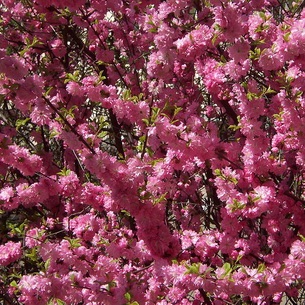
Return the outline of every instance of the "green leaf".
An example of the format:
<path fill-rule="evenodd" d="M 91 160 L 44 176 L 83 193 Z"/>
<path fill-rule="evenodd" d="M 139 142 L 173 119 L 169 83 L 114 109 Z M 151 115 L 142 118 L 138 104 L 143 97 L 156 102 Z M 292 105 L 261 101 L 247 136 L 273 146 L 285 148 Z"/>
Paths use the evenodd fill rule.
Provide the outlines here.
<path fill-rule="evenodd" d="M 229 127 L 228 128 L 234 131 L 238 131 L 237 130 L 241 129 L 241 126 L 239 125 L 229 125 Z"/>
<path fill-rule="evenodd" d="M 109 282 L 107 286 L 109 286 L 107 288 L 109 292 L 112 288 L 117 287 L 117 285 L 115 281 L 110 281 L 112 282 Z"/>
<path fill-rule="evenodd" d="M 215 169 L 214 171 L 214 175 L 218 177 L 219 176 L 223 176 L 223 175 L 220 169 Z"/>
<path fill-rule="evenodd" d="M 154 166 L 160 162 L 164 161 L 164 158 L 158 158 L 160 159 L 155 159 L 150 161 L 150 163 L 153 167 Z"/>
<path fill-rule="evenodd" d="M 269 87 L 264 89 L 263 94 L 272 94 L 276 93 L 276 91 L 272 89 L 271 89 L 270 85 Z"/>
<path fill-rule="evenodd" d="M 48 270 L 50 265 L 51 259 L 50 258 L 45 261 L 44 266 L 45 270 Z"/>
<path fill-rule="evenodd" d="M 65 84 L 71 81 L 74 82 L 78 82 L 80 79 L 80 72 L 77 70 L 75 70 L 72 75 L 72 73 L 66 73 L 65 79 L 64 82 Z"/>
<path fill-rule="evenodd" d="M 259 13 L 258 11 L 259 16 L 265 21 L 266 20 L 266 16 L 264 12 L 260 11 Z"/>
<path fill-rule="evenodd" d="M 175 107 L 174 111 L 173 118 L 182 110 L 184 109 L 181 107 Z"/>
<path fill-rule="evenodd" d="M 257 270 L 258 273 L 261 273 L 265 271 L 266 267 L 264 263 L 260 263 Z"/>
<path fill-rule="evenodd" d="M 37 263 L 38 261 L 37 249 L 38 248 L 34 247 L 30 249 L 29 249 L 27 253 L 25 254 L 25 258 L 26 257 L 32 261 L 33 262 Z"/>
<path fill-rule="evenodd" d="M 239 254 L 236 260 L 236 264 L 237 263 L 243 258 L 243 255 Z"/>
<path fill-rule="evenodd" d="M 231 263 L 226 262 L 223 266 L 224 272 L 222 275 L 223 278 L 226 277 L 231 274 L 232 270 L 232 268 L 230 264 Z"/>
<path fill-rule="evenodd" d="M 131 301 L 131 294 L 128 292 L 127 291 L 124 295 L 125 299 L 129 302 Z"/>
<path fill-rule="evenodd" d="M 11 287 L 18 288 L 19 286 L 15 280 L 13 280 L 10 284 Z"/>
<path fill-rule="evenodd" d="M 45 92 L 43 94 L 46 98 L 52 90 L 53 88 L 54 87 L 50 86 L 48 87 L 47 87 Z"/>
<path fill-rule="evenodd" d="M 167 192 L 163 194 L 158 198 L 154 199 L 153 204 L 153 205 L 157 205 L 158 203 L 163 202 L 166 198 L 166 196 L 168 192 Z"/>
<path fill-rule="evenodd" d="M 202 264 L 198 263 L 193 263 L 192 265 L 188 266 L 187 267 L 188 270 L 184 273 L 187 274 L 194 274 L 198 275 L 200 273 L 199 269 L 200 271 L 200 265 Z"/>
<path fill-rule="evenodd" d="M 32 119 L 28 118 L 24 118 L 26 119 L 17 119 L 15 126 L 17 131 L 23 126 L 24 126 Z"/>
<path fill-rule="evenodd" d="M 21 51 L 19 53 L 21 57 L 23 57 L 27 51 L 28 52 L 31 48 L 44 44 L 42 42 L 41 43 L 35 35 L 32 41 L 28 38 L 25 39 L 26 44 L 25 48 Z"/>
<path fill-rule="evenodd" d="M 244 209 L 246 205 L 247 204 L 242 203 L 235 199 L 233 199 L 233 204 L 230 205 L 231 211 L 233 212 Z"/>
<path fill-rule="evenodd" d="M 228 181 L 229 181 L 236 185 L 238 184 L 238 180 L 234 177 L 230 176 L 228 177 Z"/>
<path fill-rule="evenodd" d="M 76 238 L 72 238 L 66 237 L 64 239 L 68 240 L 72 249 L 77 248 L 81 246 L 80 239 Z"/>
<path fill-rule="evenodd" d="M 250 52 L 250 59 L 254 60 L 258 60 L 260 58 L 261 54 L 261 49 L 256 47 L 253 52 L 251 49 Z"/>
<path fill-rule="evenodd" d="M 98 85 L 102 83 L 103 83 L 103 82 L 106 78 L 107 77 L 103 75 L 103 71 L 102 69 L 99 73 L 99 75 L 96 85 Z M 104 62 L 103 65 L 106 65 Z"/>
<path fill-rule="evenodd" d="M 248 100 L 251 101 L 255 99 L 259 98 L 259 97 L 256 93 L 248 92 L 246 95 Z"/>
<path fill-rule="evenodd" d="M 189 37 L 191 42 L 194 43 L 195 42 L 193 37 L 190 32 Z"/>
<path fill-rule="evenodd" d="M 55 130 L 53 128 L 50 132 L 49 136 L 50 138 L 54 138 L 58 136 L 59 134 L 60 133 Z"/>
<path fill-rule="evenodd" d="M 299 233 L 298 235 L 303 243 L 304 241 L 305 243 L 305 237 L 301 234 Z"/>
<path fill-rule="evenodd" d="M 58 171 L 58 175 L 61 176 L 68 176 L 71 172 L 71 170 L 66 168 L 63 168 L 59 173 Z"/>
<path fill-rule="evenodd" d="M 144 118 L 143 120 L 142 118 L 142 120 L 146 126 L 149 126 L 150 124 L 149 119 Z"/>
<path fill-rule="evenodd" d="M 51 298 L 48 302 L 47 304 L 50 305 L 66 305 L 66 303 L 60 299 L 56 298 Z"/>
<path fill-rule="evenodd" d="M 283 38 L 285 42 L 289 42 L 291 33 L 289 31 L 287 34 L 286 32 L 283 36 Z"/>
<path fill-rule="evenodd" d="M 153 124 L 156 120 L 160 112 L 160 108 L 156 107 L 152 107 L 152 110 L 151 121 Z"/>
<path fill-rule="evenodd" d="M 153 157 L 154 156 L 154 152 L 150 147 L 146 147 L 146 150 L 150 157 Z"/>
<path fill-rule="evenodd" d="M 215 46 L 216 41 L 219 36 L 219 34 L 218 33 L 214 33 L 212 38 L 211 41 L 213 46 Z"/>
<path fill-rule="evenodd" d="M 125 100 L 129 100 L 131 96 L 131 92 L 128 88 L 128 90 L 124 90 L 122 96 L 124 101 Z"/>
<path fill-rule="evenodd" d="M 150 28 L 148 31 L 148 32 L 153 33 L 158 33 L 158 28 Z"/>

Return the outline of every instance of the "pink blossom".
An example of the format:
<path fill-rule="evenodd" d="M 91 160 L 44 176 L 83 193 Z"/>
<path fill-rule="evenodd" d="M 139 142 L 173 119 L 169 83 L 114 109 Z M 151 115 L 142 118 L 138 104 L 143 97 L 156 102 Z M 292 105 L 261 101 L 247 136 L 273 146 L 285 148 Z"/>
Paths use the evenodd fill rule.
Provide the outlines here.
<path fill-rule="evenodd" d="M 238 8 L 236 4 L 228 3 L 226 7 L 222 8 L 218 6 L 213 9 L 215 16 L 215 27 L 219 26 L 223 32 L 224 38 L 226 40 L 232 42 L 238 37 L 244 34 L 247 30 L 247 25 L 245 16 L 240 12 L 240 8 Z"/>
<path fill-rule="evenodd" d="M 52 113 L 48 106 L 45 104 L 43 100 L 38 99 L 35 103 L 35 105 L 32 112 L 30 116 L 33 123 L 35 123 L 41 126 L 49 123 L 50 122 L 50 118 Z"/>
<path fill-rule="evenodd" d="M 284 62 L 282 58 L 281 58 L 277 49 L 274 45 L 273 47 L 268 49 L 264 49 L 261 54 L 259 61 L 259 65 L 260 65 L 262 69 L 267 70 L 275 70 L 279 69 L 283 66 Z"/>
<path fill-rule="evenodd" d="M 41 305 L 46 304 L 51 294 L 52 288 L 52 284 L 50 280 L 41 275 L 24 275 L 21 280 L 19 284 L 21 293 L 21 295 L 19 298 L 20 301 L 27 305 L 33 304 L 37 304 Z"/>
<path fill-rule="evenodd" d="M 231 58 L 235 61 L 240 63 L 244 61 L 248 58 L 250 48 L 249 44 L 246 41 L 240 40 L 236 42 L 233 45 L 227 49 Z"/>
<path fill-rule="evenodd" d="M 293 53 L 295 55 L 304 54 L 305 39 L 304 26 L 304 19 L 300 19 L 302 20 L 296 20 L 292 26 L 291 29 L 291 33 L 289 37 L 288 47 L 289 51 Z"/>
<path fill-rule="evenodd" d="M 66 48 L 65 47 L 60 39 L 56 39 L 52 41 L 51 40 L 50 44 L 52 51 L 53 52 L 55 56 L 59 57 L 63 57 L 64 56 L 66 52 Z"/>
<path fill-rule="evenodd" d="M 0 245 L 0 265 L 5 266 L 7 266 L 12 263 L 21 258 L 22 254 L 21 242 L 17 242 L 17 243 L 10 241 L 2 245 Z"/>
<path fill-rule="evenodd" d="M 48 189 L 43 186 L 42 184 L 38 183 L 34 183 L 30 185 L 26 183 L 22 184 L 21 184 L 16 188 L 19 199 L 21 203 L 25 206 L 29 207 L 39 203 L 42 203 L 48 199 L 50 195 L 49 194 Z"/>
<path fill-rule="evenodd" d="M 66 228 L 68 230 L 72 229 L 74 233 L 78 238 L 82 238 L 86 241 L 92 240 L 94 235 L 98 232 L 99 228 L 99 222 L 94 215 L 90 214 L 85 214 L 72 219 L 72 220 L 67 219 Z"/>
<path fill-rule="evenodd" d="M 1 53 L 0 51 L 0 73 L 4 73 L 8 78 L 13 78 L 11 79 L 19 80 L 23 78 L 27 73 L 28 72 L 28 68 L 23 60 L 13 56 L 5 56 L 2 51 Z"/>
<path fill-rule="evenodd" d="M 0 200 L 4 201 L 5 202 L 9 202 L 10 200 L 14 195 L 14 191 L 12 187 L 5 187 L 0 190 Z"/>
<path fill-rule="evenodd" d="M 60 189 L 63 195 L 68 196 L 75 194 L 79 187 L 79 180 L 75 172 L 70 171 L 67 175 L 60 177 L 59 181 Z"/>
<path fill-rule="evenodd" d="M 15 167 L 22 172 L 22 174 L 31 176 L 35 174 L 37 172 L 41 172 L 42 170 L 42 160 L 38 155 L 30 154 L 29 150 L 23 147 L 22 147 L 15 145 L 10 145 L 6 151 L 0 149 L 0 157 L 1 161 L 5 163 L 10 164 Z"/>
<path fill-rule="evenodd" d="M 219 304 L 239 302 L 258 304 L 280 303 L 283 295 L 298 297 L 305 279 L 305 268 L 302 239 L 305 234 L 304 187 L 305 167 L 305 88 L 304 29 L 305 11 L 297 8 L 298 3 L 280 6 L 277 0 L 231 1 L 212 0 L 208 1 L 173 0 L 161 1 L 56 0 L 50 3 L 44 0 L 31 2 L 4 0 L 0 6 L 1 21 L 0 34 L 0 197 L 3 240 L 0 252 L 2 287 L 7 302 L 44 305 L 48 303 L 83 304 Z"/>
<path fill-rule="evenodd" d="M 210 41 L 212 37 L 212 33 L 210 29 L 206 26 L 202 25 L 202 26 L 198 27 L 198 29 L 194 30 L 186 35 L 186 36 L 182 38 L 177 40 L 175 43 L 177 47 L 179 53 L 181 53 L 186 60 L 190 60 L 193 59 L 193 56 L 200 56 L 210 44 Z"/>
<path fill-rule="evenodd" d="M 34 228 L 27 230 L 26 234 L 25 243 L 27 247 L 32 248 L 39 245 L 45 238 L 45 234 L 44 230 L 40 230 L 37 228 Z"/>

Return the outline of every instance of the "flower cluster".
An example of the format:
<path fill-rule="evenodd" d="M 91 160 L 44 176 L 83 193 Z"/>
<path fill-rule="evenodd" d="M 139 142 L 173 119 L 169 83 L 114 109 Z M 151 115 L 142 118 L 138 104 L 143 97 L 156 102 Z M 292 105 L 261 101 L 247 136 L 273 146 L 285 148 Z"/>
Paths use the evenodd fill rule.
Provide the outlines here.
<path fill-rule="evenodd" d="M 305 123 L 305 33 L 305 13 L 303 1 L 246 0 L 206 1 L 178 0 L 129 1 L 87 0 L 46 2 L 37 0 L 20 1 L 2 0 L 0 6 L 0 301 L 15 305 L 112 304 L 186 304 L 279 304 L 285 296 L 295 304 L 305 284 Z"/>

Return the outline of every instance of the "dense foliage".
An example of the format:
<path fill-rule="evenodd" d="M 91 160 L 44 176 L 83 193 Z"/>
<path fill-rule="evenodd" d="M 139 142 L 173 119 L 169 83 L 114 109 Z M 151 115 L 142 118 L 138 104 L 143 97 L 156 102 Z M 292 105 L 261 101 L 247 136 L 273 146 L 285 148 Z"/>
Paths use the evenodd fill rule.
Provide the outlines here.
<path fill-rule="evenodd" d="M 21 1 L 3 0 L 0 5 L 0 298 L 2 304 L 49 305 L 224 304 L 277 304 L 285 297 L 295 303 L 304 284 L 305 275 L 305 14 L 303 1 L 265 0 L 181 0 L 153 1 L 127 0 Z"/>

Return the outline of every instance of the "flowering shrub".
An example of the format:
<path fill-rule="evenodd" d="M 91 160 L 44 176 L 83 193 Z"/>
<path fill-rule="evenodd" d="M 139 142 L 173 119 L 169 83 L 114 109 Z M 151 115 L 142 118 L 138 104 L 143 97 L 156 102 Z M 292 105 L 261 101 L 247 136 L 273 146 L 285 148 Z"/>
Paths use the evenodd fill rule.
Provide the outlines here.
<path fill-rule="evenodd" d="M 305 59 L 305 13 L 303 1 L 277 0 L 244 0 L 114 1 L 80 0 L 50 1 L 30 0 L 20 1 L 2 0 L 0 4 L 0 193 L 0 301 L 5 304 L 71 305 L 126 304 L 276 304 L 287 298 L 296 303 L 305 281 Z"/>

